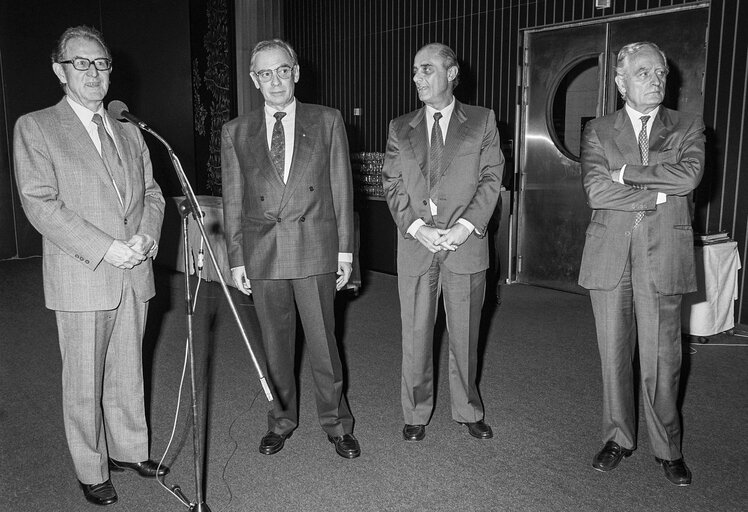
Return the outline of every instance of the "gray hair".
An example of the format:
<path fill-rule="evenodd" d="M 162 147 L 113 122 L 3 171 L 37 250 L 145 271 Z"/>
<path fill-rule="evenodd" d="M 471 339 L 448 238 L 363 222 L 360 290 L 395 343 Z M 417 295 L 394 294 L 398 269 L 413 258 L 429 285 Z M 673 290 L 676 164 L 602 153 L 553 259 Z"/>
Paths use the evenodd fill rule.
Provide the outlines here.
<path fill-rule="evenodd" d="M 638 42 L 627 44 L 620 49 L 617 55 L 617 61 L 615 69 L 617 76 L 624 76 L 625 72 L 625 66 L 629 58 L 645 48 L 650 48 L 657 51 L 661 56 L 665 65 L 665 69 L 668 70 L 666 54 L 654 43 L 644 41 L 646 42 Z"/>
<path fill-rule="evenodd" d="M 65 54 L 68 42 L 73 39 L 80 38 L 86 39 L 97 42 L 104 50 L 107 58 L 111 60 L 111 54 L 109 49 L 104 41 L 102 34 L 95 28 L 82 25 L 80 26 L 70 27 L 63 32 L 58 41 L 54 51 L 51 55 L 51 59 L 54 64 L 66 59 Z"/>
<path fill-rule="evenodd" d="M 457 69 L 457 74 L 453 82 L 453 87 L 456 87 L 459 83 L 459 76 L 460 72 L 459 65 L 455 52 L 448 46 L 442 43 L 435 42 L 424 45 L 421 49 L 417 50 L 420 51 L 427 48 L 432 48 L 436 50 L 438 55 L 444 60 L 445 68 L 456 67 Z"/>
<path fill-rule="evenodd" d="M 256 56 L 260 52 L 272 49 L 279 49 L 285 51 L 289 56 L 292 62 L 292 66 L 296 66 L 298 62 L 297 56 L 293 48 L 285 41 L 275 38 L 277 39 L 265 40 L 258 42 L 253 48 L 250 61 L 250 69 L 254 72 L 254 64 Z"/>

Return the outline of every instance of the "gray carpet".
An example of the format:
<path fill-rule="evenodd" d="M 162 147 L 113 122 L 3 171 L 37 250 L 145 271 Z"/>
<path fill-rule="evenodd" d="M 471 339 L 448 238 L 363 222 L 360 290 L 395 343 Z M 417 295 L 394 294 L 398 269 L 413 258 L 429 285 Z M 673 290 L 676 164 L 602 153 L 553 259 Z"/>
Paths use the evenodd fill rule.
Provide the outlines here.
<path fill-rule="evenodd" d="M 649 452 L 646 431 L 641 423 L 638 450 L 615 471 L 604 475 L 589 467 L 593 455 L 601 446 L 599 423 L 601 406 L 599 364 L 588 297 L 520 285 L 502 286 L 502 305 L 487 314 L 481 391 L 495 439 L 478 442 L 450 419 L 446 367 L 446 343 L 442 343 L 437 405 L 424 442 L 408 444 L 401 440 L 399 315 L 395 277 L 369 272 L 358 297 L 348 292 L 340 297 L 338 318 L 348 377 L 348 396 L 363 454 L 353 461 L 339 458 L 317 423 L 310 372 L 301 360 L 301 424 L 283 450 L 274 456 L 259 455 L 257 446 L 266 429 L 267 405 L 249 358 L 216 283 L 202 284 L 195 321 L 195 350 L 202 410 L 206 412 L 205 500 L 213 511 L 576 511 L 621 510 L 739 511 L 748 505 L 746 427 L 748 420 L 748 349 L 734 345 L 747 339 L 720 335 L 685 358 L 684 453 L 694 475 L 694 485 L 680 489 L 668 483 Z M 60 410 L 60 364 L 53 313 L 43 309 L 40 259 L 0 261 L 0 510 L 31 511 L 97 510 L 85 502 L 77 485 L 65 441 Z M 159 295 L 152 303 L 145 349 L 147 363 L 153 457 L 160 456 L 167 444 L 173 420 L 184 353 L 185 321 L 181 275 L 160 269 L 157 281 Z M 130 473 L 116 473 L 112 478 L 121 499 L 107 509 L 126 511 L 187 509 L 157 484 Z M 166 482 L 180 485 L 190 499 L 195 500 L 189 394 L 185 387 L 174 443 L 166 461 L 173 469 Z M 241 299 L 239 309 L 254 343 L 259 341 L 252 305 Z M 733 346 L 710 346 L 719 341 Z"/>

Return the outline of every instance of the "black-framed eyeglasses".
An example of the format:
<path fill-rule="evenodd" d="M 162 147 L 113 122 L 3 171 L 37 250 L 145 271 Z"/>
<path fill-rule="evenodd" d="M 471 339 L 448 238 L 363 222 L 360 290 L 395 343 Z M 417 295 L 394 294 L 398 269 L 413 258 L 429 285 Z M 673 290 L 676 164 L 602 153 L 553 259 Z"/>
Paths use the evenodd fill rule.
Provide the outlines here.
<path fill-rule="evenodd" d="M 97 58 L 92 60 L 81 57 L 75 57 L 72 59 L 58 62 L 61 64 L 71 64 L 76 70 L 83 71 L 88 71 L 92 65 L 99 71 L 105 71 L 110 69 L 112 61 L 107 58 Z"/>
<path fill-rule="evenodd" d="M 267 82 L 271 81 L 274 72 L 280 80 L 287 80 L 292 76 L 293 68 L 294 67 L 286 65 L 282 65 L 277 68 L 273 70 L 267 69 L 253 72 L 260 82 Z"/>

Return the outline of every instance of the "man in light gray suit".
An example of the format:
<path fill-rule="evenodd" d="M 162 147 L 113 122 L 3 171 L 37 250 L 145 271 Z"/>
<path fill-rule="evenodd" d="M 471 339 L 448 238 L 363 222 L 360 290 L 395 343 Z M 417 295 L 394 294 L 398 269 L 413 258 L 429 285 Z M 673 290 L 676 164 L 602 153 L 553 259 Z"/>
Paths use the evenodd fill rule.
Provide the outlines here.
<path fill-rule="evenodd" d="M 615 82 L 626 104 L 618 111 L 589 122 L 584 131 L 581 150 L 582 180 L 592 214 L 586 237 L 578 284 L 590 290 L 602 367 L 603 391 L 603 447 L 593 459 L 593 468 L 604 472 L 612 470 L 636 448 L 636 407 L 633 359 L 638 344 L 643 407 L 652 451 L 669 481 L 680 486 L 691 484 L 691 473 L 681 454 L 681 424 L 677 403 L 681 362 L 681 295 L 696 290 L 692 225 L 692 192 L 700 182 L 704 167 L 705 147 L 704 124 L 699 116 L 662 107 L 668 70 L 666 58 L 656 45 L 645 42 L 626 45 L 619 51 Z"/>
<path fill-rule="evenodd" d="M 148 302 L 155 292 L 152 268 L 163 217 L 164 201 L 160 188 L 153 180 L 150 156 L 141 134 L 135 126 L 114 121 L 102 106 L 112 71 L 110 53 L 97 29 L 80 26 L 65 30 L 52 57 L 52 68 L 66 94 L 55 106 L 20 117 L 14 133 L 14 166 L 23 208 L 33 226 L 42 234 L 45 304 L 56 313 L 62 364 L 63 412 L 66 434 L 75 469 L 87 501 L 103 506 L 116 502 L 118 497 L 109 477 L 109 471 L 129 469 L 143 476 L 164 476 L 169 469 L 150 460 L 144 400 L 141 348 Z"/>

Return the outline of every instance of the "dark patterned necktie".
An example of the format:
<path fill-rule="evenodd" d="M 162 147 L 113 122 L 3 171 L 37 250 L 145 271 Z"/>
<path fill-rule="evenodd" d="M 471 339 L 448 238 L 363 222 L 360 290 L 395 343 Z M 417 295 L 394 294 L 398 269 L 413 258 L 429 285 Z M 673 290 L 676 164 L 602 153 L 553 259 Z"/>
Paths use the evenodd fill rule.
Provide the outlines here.
<path fill-rule="evenodd" d="M 647 128 L 647 123 L 651 116 L 641 116 L 640 119 L 642 123 L 642 127 L 639 133 L 638 142 L 641 161 L 642 165 L 648 165 L 649 147 Z M 634 227 L 637 227 L 644 218 L 645 212 L 643 211 L 638 211 L 635 220 Z"/>
<path fill-rule="evenodd" d="M 441 173 L 442 158 L 444 150 L 444 142 L 442 132 L 440 125 L 440 119 L 443 117 L 441 113 L 437 112 L 434 115 L 434 123 L 432 130 L 430 142 L 429 165 L 429 194 L 432 201 L 436 204 L 437 192 L 437 186 Z"/>
<path fill-rule="evenodd" d="M 124 168 L 118 154 L 113 140 L 106 130 L 104 126 L 102 117 L 98 114 L 94 114 L 92 120 L 97 126 L 97 130 L 101 144 L 101 155 L 107 169 L 112 180 L 121 203 L 125 185 L 124 180 Z"/>
<path fill-rule="evenodd" d="M 284 177 L 285 153 L 285 137 L 283 125 L 281 120 L 285 117 L 286 113 L 280 111 L 273 114 L 276 120 L 272 131 L 271 146 L 270 151 L 272 160 L 278 174 L 282 182 Z"/>

